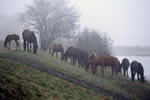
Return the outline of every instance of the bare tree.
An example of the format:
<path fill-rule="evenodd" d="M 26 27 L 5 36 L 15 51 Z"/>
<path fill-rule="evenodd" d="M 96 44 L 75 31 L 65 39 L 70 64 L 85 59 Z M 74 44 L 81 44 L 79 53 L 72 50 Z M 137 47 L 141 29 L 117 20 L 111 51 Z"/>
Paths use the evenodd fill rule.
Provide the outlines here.
<path fill-rule="evenodd" d="M 108 34 L 104 33 L 101 33 L 95 30 L 90 30 L 86 28 L 83 32 L 80 33 L 76 41 L 76 45 L 77 47 L 82 49 L 86 51 L 90 54 L 90 53 L 95 52 L 99 55 L 97 56 L 110 55 L 111 55 L 112 51 L 111 53 L 112 47 L 112 41 Z"/>
<path fill-rule="evenodd" d="M 25 25 L 32 27 L 37 30 L 38 34 L 39 32 L 39 37 L 40 41 L 41 49 L 45 51 L 48 47 L 50 43 L 54 40 L 59 37 L 68 37 L 75 33 L 79 26 L 78 21 L 79 16 L 77 10 L 73 7 L 69 6 L 69 2 L 68 2 L 65 0 L 34 0 L 32 5 L 28 5 L 24 13 L 22 15 L 21 13 L 21 18 L 25 23 Z"/>

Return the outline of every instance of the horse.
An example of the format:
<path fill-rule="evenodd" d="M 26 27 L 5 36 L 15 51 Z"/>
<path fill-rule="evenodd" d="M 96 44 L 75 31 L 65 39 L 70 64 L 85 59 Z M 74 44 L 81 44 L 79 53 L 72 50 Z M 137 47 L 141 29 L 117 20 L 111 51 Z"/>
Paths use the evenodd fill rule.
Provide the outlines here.
<path fill-rule="evenodd" d="M 37 43 L 37 39 L 33 31 L 31 31 L 27 29 L 22 32 L 24 43 L 24 51 L 26 51 L 26 45 L 28 49 L 28 52 L 31 52 L 31 47 L 32 49 L 31 44 L 33 44 L 33 53 L 36 54 L 37 52 L 38 47 Z M 29 44 L 30 46 L 30 51 L 29 48 Z"/>
<path fill-rule="evenodd" d="M 135 75 L 137 72 L 137 75 L 138 81 L 142 82 L 143 84 L 145 79 L 144 74 L 144 69 L 141 63 L 137 62 L 138 61 L 133 61 L 131 64 L 131 77 L 133 82 L 134 80 Z M 140 78 L 139 76 L 140 74 Z"/>
<path fill-rule="evenodd" d="M 126 58 L 125 57 L 122 61 L 121 66 L 123 70 L 123 75 L 126 76 L 126 73 L 128 77 L 128 69 L 130 64 L 128 59 Z"/>
<path fill-rule="evenodd" d="M 71 60 L 71 62 L 74 66 L 76 64 L 76 60 L 80 61 L 79 60 L 80 54 L 80 49 L 73 47 L 69 47 L 63 55 L 61 59 L 61 60 L 65 60 L 65 63 L 68 59 L 69 57 Z"/>
<path fill-rule="evenodd" d="M 118 72 L 118 67 L 120 64 L 120 63 L 117 57 L 111 56 L 103 56 L 98 59 L 96 65 L 95 63 L 93 67 L 92 65 L 92 71 L 94 75 L 97 70 L 97 66 L 101 65 L 99 66 L 101 66 L 102 77 L 104 77 L 104 67 L 111 67 L 112 71 L 112 78 L 114 74 L 115 71 L 115 76 Z"/>
<path fill-rule="evenodd" d="M 93 53 L 88 57 L 87 61 L 87 65 L 85 69 L 87 71 L 87 73 L 91 65 L 91 69 L 94 71 L 91 73 L 95 74 L 95 72 L 93 68 L 93 66 L 96 66 L 97 64 L 97 60 L 98 58 L 95 52 Z"/>
<path fill-rule="evenodd" d="M 52 57 L 54 54 L 55 52 L 56 54 L 56 58 L 57 56 L 57 52 L 60 52 L 62 57 L 63 53 L 64 53 L 64 49 L 62 45 L 61 44 L 53 43 L 50 47 L 49 51 L 49 55 L 50 53 Z M 52 50 L 52 55 L 51 53 Z"/>
<path fill-rule="evenodd" d="M 19 35 L 14 34 L 8 35 L 7 35 L 6 39 L 5 37 L 4 46 L 5 50 L 7 48 L 9 51 L 10 49 L 10 42 L 14 40 L 16 44 L 16 49 L 17 51 L 17 47 L 20 51 L 20 46 L 18 41 L 19 39 Z M 8 48 L 7 43 L 9 43 L 9 47 Z"/>
<path fill-rule="evenodd" d="M 88 57 L 88 53 L 86 51 L 82 50 L 80 50 L 80 53 L 78 61 L 79 67 L 82 66 L 80 67 L 86 68 L 87 64 Z"/>

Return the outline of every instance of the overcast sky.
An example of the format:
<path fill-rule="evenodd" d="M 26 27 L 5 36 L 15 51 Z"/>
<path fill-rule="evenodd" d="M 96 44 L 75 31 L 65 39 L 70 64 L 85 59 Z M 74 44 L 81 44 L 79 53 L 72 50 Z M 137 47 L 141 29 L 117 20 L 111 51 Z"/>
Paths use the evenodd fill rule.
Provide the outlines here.
<path fill-rule="evenodd" d="M 79 9 L 81 16 L 80 20 L 81 26 L 82 28 L 87 26 L 97 30 L 101 32 L 105 32 L 109 33 L 109 34 L 114 41 L 114 45 L 137 46 L 135 45 L 144 46 L 150 46 L 150 0 L 71 0 L 72 3 L 75 7 Z M 7 15 L 9 16 L 13 14 L 17 14 L 18 13 L 24 9 L 26 3 L 29 3 L 33 0 L 0 0 L 0 15 Z"/>

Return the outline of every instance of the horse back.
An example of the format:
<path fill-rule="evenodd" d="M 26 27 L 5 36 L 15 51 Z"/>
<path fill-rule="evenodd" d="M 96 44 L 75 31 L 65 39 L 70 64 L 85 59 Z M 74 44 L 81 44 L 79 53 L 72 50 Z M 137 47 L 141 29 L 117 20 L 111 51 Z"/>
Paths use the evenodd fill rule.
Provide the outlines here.
<path fill-rule="evenodd" d="M 136 72 L 140 73 L 144 71 L 143 66 L 141 65 L 142 64 L 136 61 L 133 61 L 131 64 L 131 70 Z"/>
<path fill-rule="evenodd" d="M 107 66 L 116 66 L 120 63 L 118 59 L 116 57 L 110 56 L 103 56 L 101 57 L 100 57 L 98 62 L 99 62 L 100 65 Z"/>
<path fill-rule="evenodd" d="M 122 66 L 128 68 L 130 64 L 129 65 L 129 60 L 126 58 L 125 57 L 122 61 Z"/>
<path fill-rule="evenodd" d="M 34 35 L 33 31 L 31 31 L 27 29 L 23 31 L 22 36 L 23 34 L 23 39 L 29 42 L 37 42 L 35 34 Z"/>

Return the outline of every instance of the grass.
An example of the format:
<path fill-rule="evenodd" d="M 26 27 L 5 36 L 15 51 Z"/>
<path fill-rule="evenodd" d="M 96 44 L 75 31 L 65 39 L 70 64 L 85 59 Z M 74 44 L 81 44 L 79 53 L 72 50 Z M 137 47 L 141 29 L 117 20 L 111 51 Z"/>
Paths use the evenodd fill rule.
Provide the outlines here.
<path fill-rule="evenodd" d="M 48 53 L 47 53 L 40 51 L 39 51 L 37 55 L 32 54 L 30 53 L 26 53 L 22 51 L 18 52 L 14 51 L 5 51 L 0 55 L 2 55 L 9 58 L 15 57 L 20 58 L 25 58 L 34 62 L 40 63 L 41 64 L 45 67 L 50 68 L 52 68 L 58 71 L 58 72 L 62 72 L 67 75 L 83 80 L 87 82 L 89 82 L 104 88 L 107 90 L 109 90 L 113 91 L 117 93 L 119 93 L 125 96 L 129 96 L 134 98 L 137 99 L 144 99 L 144 100 L 148 98 L 150 94 L 150 85 L 148 84 L 143 84 L 136 82 L 130 82 L 132 81 L 128 78 L 121 75 L 117 75 L 116 77 L 112 79 L 110 70 L 106 70 L 105 73 L 105 78 L 102 78 L 100 72 L 100 68 L 98 69 L 99 71 L 96 76 L 95 76 L 90 73 L 84 72 L 86 71 L 82 68 L 78 68 L 78 66 L 73 66 L 69 63 L 66 63 L 57 59 L 54 57 L 49 56 Z"/>
<path fill-rule="evenodd" d="M 18 62 L 15 62 L 10 60 L 2 59 L 0 57 L 0 64 L 1 62 L 0 69 L 0 99 L 4 100 L 16 100 L 20 99 L 27 100 L 97 100 L 101 99 L 104 100 L 113 99 L 113 97 L 106 97 L 102 94 L 97 94 L 92 91 L 77 85 L 70 83 L 66 81 L 53 76 L 46 74 L 48 73 L 41 72 L 39 71 L 26 66 Z"/>

